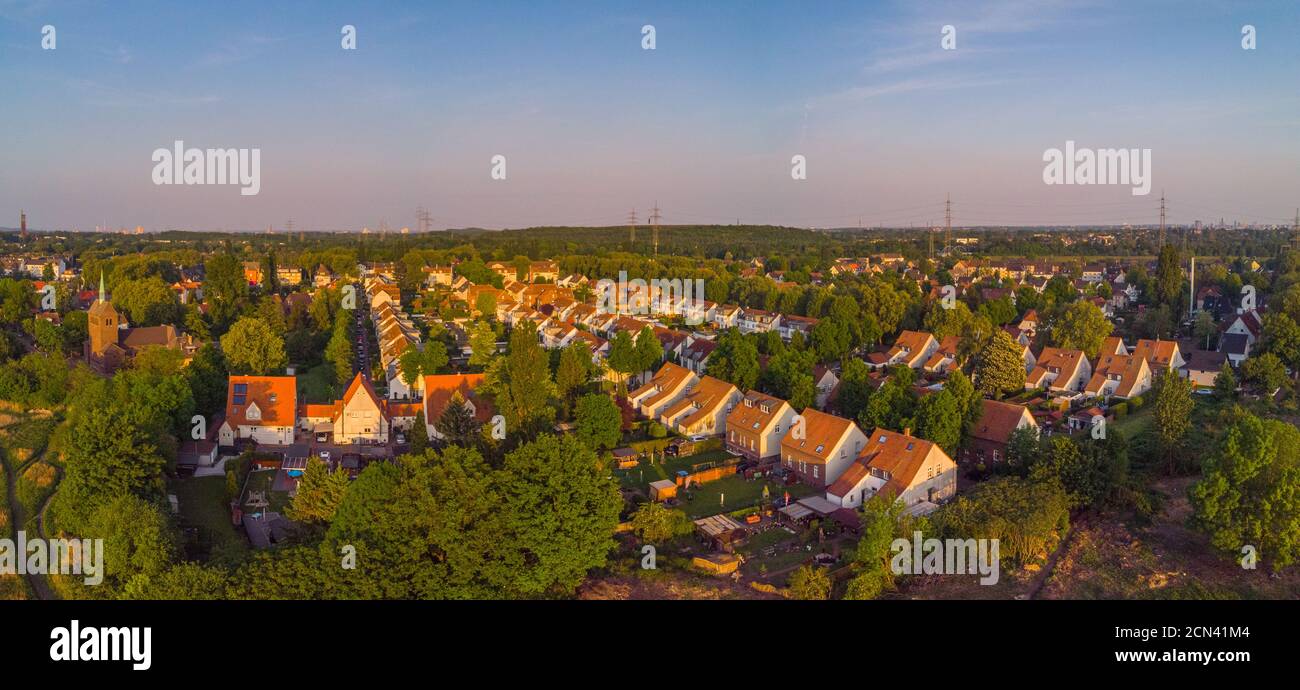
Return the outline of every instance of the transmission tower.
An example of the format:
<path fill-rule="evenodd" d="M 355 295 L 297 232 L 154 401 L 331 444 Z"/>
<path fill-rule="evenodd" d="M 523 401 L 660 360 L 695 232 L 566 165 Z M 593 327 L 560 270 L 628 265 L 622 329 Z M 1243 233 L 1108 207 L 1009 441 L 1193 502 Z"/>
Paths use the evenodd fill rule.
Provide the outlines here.
<path fill-rule="evenodd" d="M 627 222 L 629 230 L 629 243 L 634 246 L 635 242 L 635 232 L 637 219 L 636 214 L 636 209 L 632 207 L 627 216 Z"/>
<path fill-rule="evenodd" d="M 426 233 L 430 231 L 432 226 L 432 217 L 430 212 L 422 206 L 417 209 L 416 215 L 418 232 L 422 233 Z"/>
<path fill-rule="evenodd" d="M 652 240 L 654 256 L 657 256 L 659 241 L 659 224 L 662 218 L 656 201 L 651 215 L 649 221 L 652 227 Z"/>
<path fill-rule="evenodd" d="M 946 253 L 951 251 L 952 240 L 951 233 L 951 206 L 950 195 L 946 195 L 945 208 L 945 235 L 944 252 Z"/>
<path fill-rule="evenodd" d="M 1158 238 L 1158 245 L 1160 249 L 1164 248 L 1166 240 L 1166 231 L 1165 227 L 1166 217 L 1166 203 L 1164 194 L 1162 190 L 1162 196 L 1160 200 L 1160 220 Z"/>

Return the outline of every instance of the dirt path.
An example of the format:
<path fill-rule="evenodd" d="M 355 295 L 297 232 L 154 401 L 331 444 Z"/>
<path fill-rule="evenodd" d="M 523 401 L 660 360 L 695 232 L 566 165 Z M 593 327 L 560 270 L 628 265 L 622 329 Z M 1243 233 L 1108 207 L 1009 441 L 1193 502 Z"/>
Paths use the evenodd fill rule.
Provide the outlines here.
<path fill-rule="evenodd" d="M 1086 523 L 1086 520 L 1081 517 L 1071 522 L 1068 532 L 1049 557 L 1043 567 L 1033 581 L 1026 598 L 1030 600 L 1037 599 L 1039 595 L 1054 571 L 1061 556 L 1067 552 L 1075 536 Z"/>
<path fill-rule="evenodd" d="M 6 476 L 6 498 L 15 532 L 25 526 L 27 517 L 23 508 L 16 497 L 15 490 L 16 480 L 19 475 L 11 465 L 10 458 L 6 452 L 3 463 Z M 43 575 L 38 575 L 27 573 L 25 577 L 31 590 L 39 600 L 50 600 L 56 598 Z M 26 468 L 31 459 L 21 466 Z"/>

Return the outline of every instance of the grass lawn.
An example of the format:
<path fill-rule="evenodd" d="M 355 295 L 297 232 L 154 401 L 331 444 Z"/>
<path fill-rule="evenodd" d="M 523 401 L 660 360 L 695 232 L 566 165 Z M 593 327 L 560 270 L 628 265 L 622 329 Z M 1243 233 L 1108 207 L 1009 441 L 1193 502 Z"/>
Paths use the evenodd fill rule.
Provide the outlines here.
<path fill-rule="evenodd" d="M 182 522 L 199 530 L 199 545 L 204 557 L 222 553 L 241 553 L 247 550 L 247 543 L 231 523 L 226 501 L 224 476 L 198 477 L 172 481 L 170 489 L 177 496 L 179 512 Z"/>
<path fill-rule="evenodd" d="M 326 362 L 297 375 L 297 387 L 298 393 L 307 403 L 316 404 L 327 404 L 333 402 L 336 398 L 335 385 L 333 381 L 333 365 Z"/>
<path fill-rule="evenodd" d="M 764 485 L 770 486 L 770 499 L 774 501 L 779 500 L 788 491 L 793 501 L 817 492 L 813 488 L 802 484 L 791 485 L 787 487 L 766 479 L 746 480 L 743 476 L 734 475 L 722 479 L 694 487 L 689 491 L 693 496 L 689 502 L 685 498 L 686 492 L 679 492 L 681 507 L 691 519 L 733 511 L 754 506 L 760 501 Z"/>
<path fill-rule="evenodd" d="M 655 481 L 674 478 L 678 470 L 691 471 L 694 466 L 710 463 L 718 463 L 732 457 L 726 450 L 717 450 L 684 457 L 668 457 L 666 461 L 652 463 L 644 459 L 637 467 L 626 470 L 614 470 L 614 475 L 619 481 L 622 488 L 645 492 L 649 483 Z"/>
<path fill-rule="evenodd" d="M 288 504 L 290 499 L 287 492 L 270 490 L 277 473 L 274 469 L 250 472 L 242 500 L 245 501 L 243 508 L 245 513 L 259 512 L 262 508 L 248 506 L 247 501 L 252 492 L 258 491 L 263 492 L 269 504 L 266 510 L 283 514 L 284 509 Z"/>

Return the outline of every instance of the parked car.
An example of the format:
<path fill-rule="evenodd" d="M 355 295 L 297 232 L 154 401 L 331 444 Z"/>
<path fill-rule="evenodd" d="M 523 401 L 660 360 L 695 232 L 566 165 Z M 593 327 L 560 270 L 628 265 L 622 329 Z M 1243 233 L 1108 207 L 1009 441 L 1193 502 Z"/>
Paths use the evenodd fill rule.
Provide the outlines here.
<path fill-rule="evenodd" d="M 320 443 L 324 443 L 328 442 L 328 433 L 317 433 L 316 436 L 316 442 Z"/>
<path fill-rule="evenodd" d="M 318 452 L 318 455 L 323 461 L 328 462 L 331 458 L 330 451 L 326 450 L 322 450 Z"/>
<path fill-rule="evenodd" d="M 407 441 L 405 434 L 400 431 L 396 433 L 396 442 L 399 444 L 405 444 Z"/>

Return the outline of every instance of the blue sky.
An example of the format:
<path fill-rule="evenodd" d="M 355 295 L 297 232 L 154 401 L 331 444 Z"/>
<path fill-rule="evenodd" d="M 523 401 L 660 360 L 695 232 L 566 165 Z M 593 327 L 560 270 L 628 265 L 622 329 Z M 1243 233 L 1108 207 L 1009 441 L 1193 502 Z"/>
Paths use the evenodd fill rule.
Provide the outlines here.
<path fill-rule="evenodd" d="M 1027 1 L 963 2 L 636 2 L 292 3 L 0 2 L 0 225 L 13 225 L 22 206 L 36 227 L 262 228 L 289 220 L 310 230 L 413 225 L 416 206 L 430 207 L 437 227 L 620 223 L 632 206 L 641 218 L 657 199 L 667 222 L 768 222 L 810 226 L 939 224 L 944 194 L 952 194 L 955 224 L 1155 222 L 1161 188 L 1168 194 L 1171 220 L 1283 221 L 1300 205 L 1300 2 Z M 1048 186 L 1042 183 L 1043 152 L 1070 140 L 1091 148 L 1152 148 L 1154 194 L 1135 198 L 1126 187 Z M 154 186 L 150 154 L 178 139 L 199 147 L 261 148 L 261 194 L 241 197 L 234 187 Z M 489 160 L 494 153 L 507 156 L 507 180 L 491 180 Z M 340 26 L 357 26 L 358 50 L 340 49 Z M 807 156 L 808 180 L 790 179 L 790 157 Z M 1241 50 L 1241 25 L 1257 27 L 1258 49 Z M 944 24 L 957 27 L 957 50 L 940 49 Z M 641 50 L 643 24 L 656 26 L 656 51 Z M 41 50 L 41 28 L 57 28 L 57 50 Z"/>

